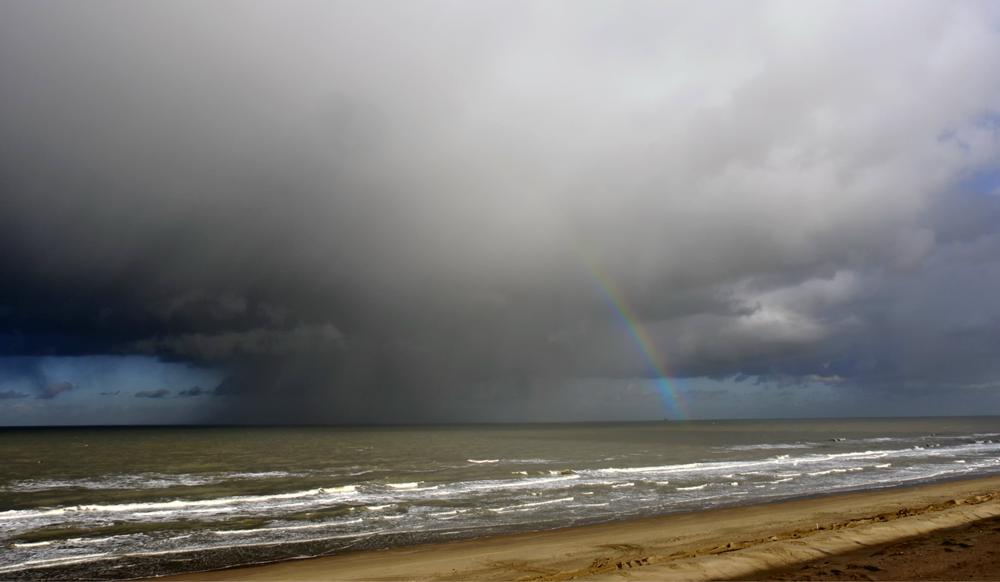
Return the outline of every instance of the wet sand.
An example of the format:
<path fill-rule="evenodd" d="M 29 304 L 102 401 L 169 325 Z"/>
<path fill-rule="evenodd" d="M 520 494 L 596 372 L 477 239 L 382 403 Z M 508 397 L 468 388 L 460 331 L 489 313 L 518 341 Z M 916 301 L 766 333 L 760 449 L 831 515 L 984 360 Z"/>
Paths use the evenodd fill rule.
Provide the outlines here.
<path fill-rule="evenodd" d="M 961 578 L 1000 579 L 1000 561 L 993 560 L 1000 535 L 1000 476 L 977 479 L 844 494 L 750 506 L 680 514 L 556 530 L 307 559 L 164 578 L 158 580 L 564 580 L 574 579 L 695 580 L 728 579 L 957 579 Z"/>

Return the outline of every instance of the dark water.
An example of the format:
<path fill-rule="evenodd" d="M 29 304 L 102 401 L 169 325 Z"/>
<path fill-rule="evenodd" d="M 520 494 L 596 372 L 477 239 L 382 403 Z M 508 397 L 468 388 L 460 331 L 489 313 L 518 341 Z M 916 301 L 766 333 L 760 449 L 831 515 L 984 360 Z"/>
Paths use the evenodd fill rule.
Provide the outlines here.
<path fill-rule="evenodd" d="M 185 428 L 0 430 L 0 578 L 96 577 L 123 578 L 385 546 L 547 528 L 846 490 L 862 489 L 1000 472 L 1000 418 L 677 422 L 622 424 L 377 428 Z"/>

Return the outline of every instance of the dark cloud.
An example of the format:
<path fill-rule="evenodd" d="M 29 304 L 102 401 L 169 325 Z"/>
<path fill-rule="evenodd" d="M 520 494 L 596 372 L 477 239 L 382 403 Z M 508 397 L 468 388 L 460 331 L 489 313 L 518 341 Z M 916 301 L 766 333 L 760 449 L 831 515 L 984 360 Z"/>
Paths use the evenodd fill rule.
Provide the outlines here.
<path fill-rule="evenodd" d="M 208 394 L 211 392 L 198 386 L 193 386 L 195 387 L 178 391 L 177 397 L 195 397 Z"/>
<path fill-rule="evenodd" d="M 112 392 L 110 391 L 106 391 L 98 393 L 102 396 L 106 396 L 110 397 L 117 396 L 120 394 L 120 390 L 117 390 Z"/>
<path fill-rule="evenodd" d="M 6 390 L 4 391 L 0 391 L 0 399 L 16 399 L 27 398 L 28 394 L 11 390 Z"/>
<path fill-rule="evenodd" d="M 613 303 L 643 324 L 666 369 L 678 377 L 748 378 L 785 384 L 862 386 L 903 393 L 923 385 L 984 386 L 996 377 L 1000 272 L 1000 210 L 996 180 L 1000 150 L 1000 10 L 987 3 L 908 2 L 858 6 L 733 3 L 721 10 L 693 5 L 487 2 L 473 5 L 292 2 L 238 11 L 202 3 L 138 4 L 11 1 L 0 6 L 0 335 L 0 350 L 25 361 L 5 376 L 43 394 L 50 382 L 31 368 L 35 357 L 134 353 L 221 370 L 228 376 L 206 401 L 222 420 L 247 418 L 304 421 L 514 416 L 529 399 L 572 408 L 555 397 L 591 379 L 628 380 L 653 374 Z"/>
<path fill-rule="evenodd" d="M 134 394 L 135 397 L 140 398 L 160 399 L 168 396 L 172 393 L 169 389 L 160 389 L 139 391 Z"/>
<path fill-rule="evenodd" d="M 47 384 L 40 388 L 39 392 L 35 397 L 39 399 L 50 399 L 55 398 L 64 393 L 72 390 L 76 387 L 72 383 L 63 381 L 50 384 Z"/>
<path fill-rule="evenodd" d="M 299 325 L 290 329 L 275 329 L 261 328 L 244 331 L 235 331 L 212 334 L 202 333 L 193 333 L 147 339 L 136 343 L 133 349 L 150 354 L 164 354 L 179 358 L 203 361 L 222 361 L 269 356 L 278 356 L 312 352 L 328 352 L 342 346 L 343 335 L 331 324 L 319 325 Z"/>

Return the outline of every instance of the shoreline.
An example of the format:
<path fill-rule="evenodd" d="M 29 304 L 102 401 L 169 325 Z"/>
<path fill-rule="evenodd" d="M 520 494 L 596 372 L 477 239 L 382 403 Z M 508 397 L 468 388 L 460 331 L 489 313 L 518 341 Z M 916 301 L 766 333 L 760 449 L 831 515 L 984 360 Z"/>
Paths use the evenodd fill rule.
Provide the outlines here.
<path fill-rule="evenodd" d="M 790 499 L 766 503 L 655 516 L 549 530 L 355 552 L 151 578 L 155 580 L 526 580 L 598 579 L 623 573 L 634 579 L 663 580 L 744 579 L 854 550 L 892 543 L 1000 516 L 1000 475 Z"/>

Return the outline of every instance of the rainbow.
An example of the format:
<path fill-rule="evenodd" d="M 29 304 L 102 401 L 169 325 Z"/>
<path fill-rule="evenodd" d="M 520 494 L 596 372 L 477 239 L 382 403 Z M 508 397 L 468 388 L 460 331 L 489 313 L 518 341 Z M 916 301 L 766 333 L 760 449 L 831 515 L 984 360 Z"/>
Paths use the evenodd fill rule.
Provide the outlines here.
<path fill-rule="evenodd" d="M 653 340 L 625 297 L 596 259 L 582 251 L 578 253 L 589 273 L 596 282 L 603 300 L 610 307 L 638 350 L 650 371 L 654 376 L 654 383 L 661 400 L 665 415 L 669 418 L 678 419 L 687 418 L 681 395 L 673 388 L 664 365 L 664 359 Z"/>

